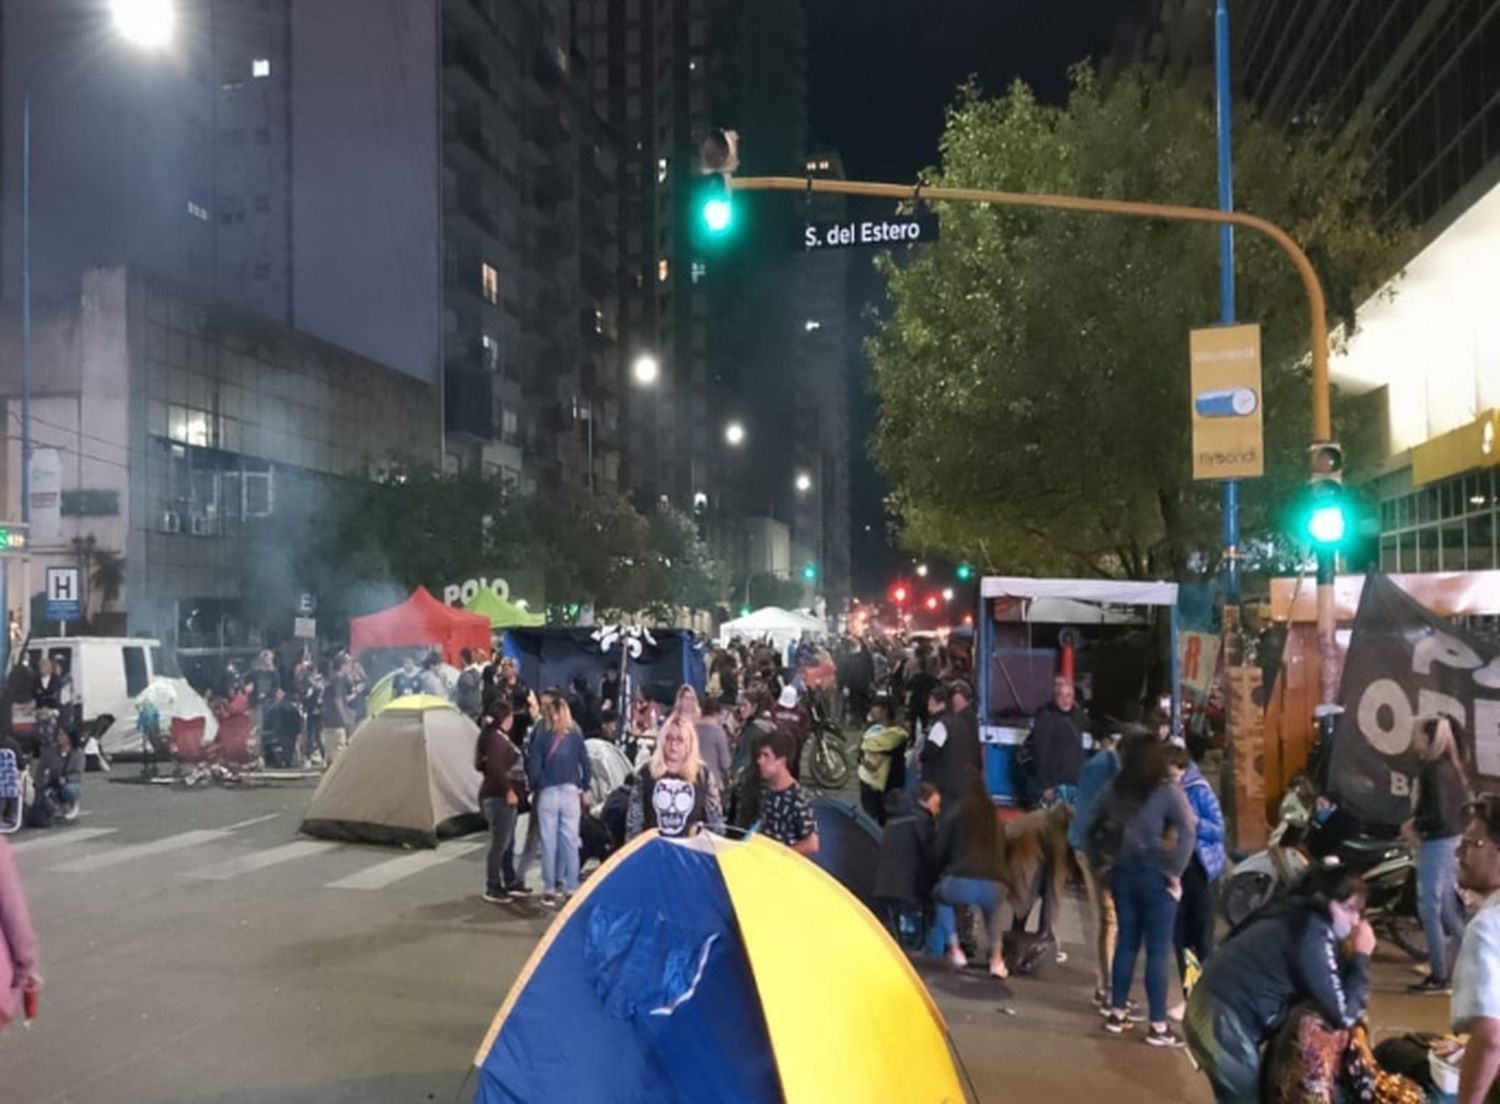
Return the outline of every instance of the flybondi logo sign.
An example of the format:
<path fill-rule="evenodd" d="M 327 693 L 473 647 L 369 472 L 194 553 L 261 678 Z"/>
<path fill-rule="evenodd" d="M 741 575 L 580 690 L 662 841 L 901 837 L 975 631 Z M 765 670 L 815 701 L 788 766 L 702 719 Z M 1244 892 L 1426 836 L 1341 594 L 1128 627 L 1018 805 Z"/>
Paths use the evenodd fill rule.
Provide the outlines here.
<path fill-rule="evenodd" d="M 446 605 L 461 604 L 466 605 L 482 590 L 489 589 L 503 600 L 509 601 L 510 589 L 508 581 L 500 577 L 492 579 L 479 577 L 466 580 L 461 583 L 447 584 L 443 590 L 443 599 Z"/>

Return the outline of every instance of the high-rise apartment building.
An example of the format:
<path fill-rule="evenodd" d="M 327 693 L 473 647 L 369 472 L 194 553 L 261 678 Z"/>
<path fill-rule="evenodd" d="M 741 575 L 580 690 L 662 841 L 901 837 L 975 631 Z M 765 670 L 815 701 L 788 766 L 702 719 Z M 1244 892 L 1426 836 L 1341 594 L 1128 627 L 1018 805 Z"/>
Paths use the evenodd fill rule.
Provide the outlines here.
<path fill-rule="evenodd" d="M 1422 246 L 1387 290 L 1360 307 L 1358 329 L 1331 365 L 1335 384 L 1346 394 L 1363 395 L 1382 441 L 1383 464 L 1371 488 L 1381 501 L 1381 568 L 1393 571 L 1446 571 L 1500 567 L 1500 484 L 1494 440 L 1500 429 L 1500 333 L 1489 291 L 1500 281 L 1500 21 L 1500 0 L 1246 0 L 1231 7 L 1235 86 L 1262 114 L 1292 129 L 1312 121 L 1330 128 L 1367 127 L 1384 180 L 1387 210 L 1421 228 Z M 1155 0 L 1140 4 L 1122 33 L 1122 55 L 1171 72 L 1212 65 L 1212 0 Z"/>
<path fill-rule="evenodd" d="M 342 346 L 440 388 L 442 414 L 432 428 L 452 467 L 505 472 L 526 483 L 560 478 L 614 482 L 618 471 L 618 356 L 614 341 L 614 148 L 588 101 L 585 66 L 573 49 L 569 0 L 202 0 L 177 6 L 178 26 L 170 47 L 145 52 L 113 34 L 106 7 L 95 0 L 8 0 L 5 15 L 5 291 L 14 301 L 20 268 L 20 124 L 23 87 L 31 86 L 33 126 L 33 274 L 37 308 L 74 299 L 84 270 L 124 263 Z"/>

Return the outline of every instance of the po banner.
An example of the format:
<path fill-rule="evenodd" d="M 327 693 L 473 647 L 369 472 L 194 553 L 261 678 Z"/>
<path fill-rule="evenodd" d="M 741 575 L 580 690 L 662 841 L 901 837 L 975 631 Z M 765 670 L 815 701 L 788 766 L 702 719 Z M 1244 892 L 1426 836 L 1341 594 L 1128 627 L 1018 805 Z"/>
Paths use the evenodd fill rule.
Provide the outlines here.
<path fill-rule="evenodd" d="M 1479 773 L 1485 782 L 1500 782 L 1500 655 L 1472 635 L 1450 625 L 1417 602 L 1382 574 L 1367 577 L 1357 613 L 1344 671 L 1340 700 L 1345 710 L 1335 734 L 1329 787 L 1348 810 L 1361 819 L 1395 825 L 1410 816 L 1413 783 L 1419 766 L 1412 745 L 1414 721 L 1443 712 L 1461 720 Z"/>

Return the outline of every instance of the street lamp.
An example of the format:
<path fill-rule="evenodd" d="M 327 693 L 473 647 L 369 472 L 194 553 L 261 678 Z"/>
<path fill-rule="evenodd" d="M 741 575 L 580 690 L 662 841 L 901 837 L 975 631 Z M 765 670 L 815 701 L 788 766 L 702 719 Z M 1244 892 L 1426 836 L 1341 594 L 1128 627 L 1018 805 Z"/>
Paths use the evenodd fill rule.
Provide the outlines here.
<path fill-rule="evenodd" d="M 172 39 L 175 28 L 175 12 L 172 0 L 111 0 L 111 10 L 116 28 L 122 36 L 136 45 L 148 48 L 157 48 L 167 45 Z"/>
<path fill-rule="evenodd" d="M 812 489 L 812 478 L 807 472 L 799 472 L 795 478 L 794 485 L 797 492 L 804 494 L 808 492 Z"/>
<path fill-rule="evenodd" d="M 635 382 L 642 386 L 654 386 L 660 378 L 660 366 L 656 357 L 648 353 L 644 353 L 637 357 L 632 366 L 632 375 Z"/>
<path fill-rule="evenodd" d="M 733 447 L 739 447 L 744 443 L 746 436 L 746 431 L 742 422 L 732 421 L 725 425 L 724 436 L 726 443 Z"/>
<path fill-rule="evenodd" d="M 942 597 L 945 602 L 951 602 L 954 598 L 954 591 L 952 587 L 945 588 L 942 592 Z"/>
<path fill-rule="evenodd" d="M 31 178 L 32 142 L 31 101 L 35 80 L 47 63 L 67 49 L 62 47 L 34 62 L 23 78 L 22 91 L 21 178 L 21 345 L 21 510 L 23 525 L 30 522 L 31 401 L 32 383 L 31 348 L 32 311 L 31 266 Z M 166 45 L 171 39 L 175 25 L 174 0 L 111 0 L 111 9 L 117 33 L 137 46 L 154 48 Z M 30 559 L 28 555 L 23 561 L 23 587 L 26 592 L 22 604 L 23 629 L 30 632 Z"/>
<path fill-rule="evenodd" d="M 917 576 L 925 578 L 929 572 L 928 565 L 924 563 L 917 565 L 916 569 L 915 569 Z"/>

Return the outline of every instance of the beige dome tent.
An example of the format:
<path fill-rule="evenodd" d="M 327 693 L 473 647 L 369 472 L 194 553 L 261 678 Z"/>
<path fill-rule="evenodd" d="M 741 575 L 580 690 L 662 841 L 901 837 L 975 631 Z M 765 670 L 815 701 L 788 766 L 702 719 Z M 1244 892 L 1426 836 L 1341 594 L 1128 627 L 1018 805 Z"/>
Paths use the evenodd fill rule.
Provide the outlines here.
<path fill-rule="evenodd" d="M 478 797 L 481 777 L 473 765 L 478 731 L 474 723 L 442 699 L 415 696 L 398 700 L 363 723 L 323 777 L 312 798 L 300 831 L 318 837 L 365 842 L 435 847 L 439 838 L 484 828 Z"/>

